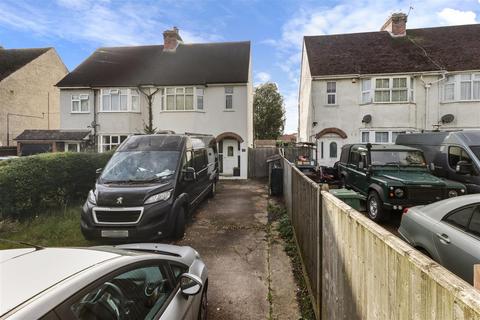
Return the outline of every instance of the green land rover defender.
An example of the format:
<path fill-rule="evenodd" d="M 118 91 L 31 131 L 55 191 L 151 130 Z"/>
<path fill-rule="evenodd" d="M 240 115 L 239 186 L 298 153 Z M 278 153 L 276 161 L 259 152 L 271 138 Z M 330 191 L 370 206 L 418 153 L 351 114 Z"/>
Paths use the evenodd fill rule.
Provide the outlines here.
<path fill-rule="evenodd" d="M 358 192 L 366 198 L 366 206 L 369 217 L 376 222 L 388 219 L 391 212 L 399 211 L 400 212 L 406 208 L 418 205 L 424 205 L 444 199 L 465 194 L 467 189 L 463 184 L 436 177 L 430 174 L 421 150 L 405 146 L 395 145 L 350 144 L 343 146 L 341 155 L 338 165 L 339 176 L 344 187 L 352 189 Z"/>

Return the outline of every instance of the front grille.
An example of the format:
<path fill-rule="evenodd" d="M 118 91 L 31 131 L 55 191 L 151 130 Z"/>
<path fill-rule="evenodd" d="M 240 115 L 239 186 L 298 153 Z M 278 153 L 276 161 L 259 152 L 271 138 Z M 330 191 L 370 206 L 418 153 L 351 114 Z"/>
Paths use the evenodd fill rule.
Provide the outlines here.
<path fill-rule="evenodd" d="M 95 208 L 93 211 L 94 218 L 96 223 L 119 224 L 133 224 L 138 222 L 140 218 L 142 213 L 142 209 L 130 209 L 110 208 L 106 209 L 104 208 Z"/>
<path fill-rule="evenodd" d="M 409 188 L 408 191 L 408 196 L 409 200 L 413 201 L 422 202 L 434 202 L 443 199 L 443 192 L 441 188 L 426 187 L 424 188 Z"/>

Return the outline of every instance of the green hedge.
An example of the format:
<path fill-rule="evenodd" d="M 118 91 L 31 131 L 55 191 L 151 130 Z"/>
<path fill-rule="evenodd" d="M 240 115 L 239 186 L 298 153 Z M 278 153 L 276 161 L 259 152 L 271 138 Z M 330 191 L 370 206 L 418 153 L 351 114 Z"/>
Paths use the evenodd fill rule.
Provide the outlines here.
<path fill-rule="evenodd" d="M 5 218 L 21 219 L 30 217 L 40 214 L 50 208 L 57 208 L 86 199 L 88 191 L 92 188 L 96 178 L 96 169 L 104 167 L 113 153 L 48 153 L 16 159 L 0 167 L 0 217 Z"/>

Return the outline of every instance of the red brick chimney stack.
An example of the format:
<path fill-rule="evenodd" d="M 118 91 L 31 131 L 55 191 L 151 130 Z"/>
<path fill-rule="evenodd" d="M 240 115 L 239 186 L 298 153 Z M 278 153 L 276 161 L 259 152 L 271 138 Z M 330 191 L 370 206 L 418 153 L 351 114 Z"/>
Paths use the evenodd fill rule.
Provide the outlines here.
<path fill-rule="evenodd" d="M 179 43 L 182 43 L 183 41 L 179 34 L 179 30 L 178 28 L 174 26 L 172 30 L 166 30 L 163 32 L 164 40 L 164 50 L 169 51 L 175 51 Z"/>
<path fill-rule="evenodd" d="M 393 13 L 389 18 L 384 24 L 381 29 L 381 31 L 387 31 L 394 37 L 401 37 L 406 35 L 406 28 L 407 18 L 408 16 L 404 13 L 398 12 L 400 13 Z"/>

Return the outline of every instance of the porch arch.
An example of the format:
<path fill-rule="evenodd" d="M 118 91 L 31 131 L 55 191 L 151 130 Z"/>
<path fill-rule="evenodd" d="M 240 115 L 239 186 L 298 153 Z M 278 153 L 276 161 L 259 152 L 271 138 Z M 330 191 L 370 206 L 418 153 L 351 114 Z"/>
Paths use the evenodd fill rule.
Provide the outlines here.
<path fill-rule="evenodd" d="M 315 135 L 316 139 L 318 139 L 327 134 L 335 134 L 339 136 L 344 139 L 345 139 L 348 137 L 346 133 L 342 130 L 338 128 L 332 127 L 328 128 L 326 128 L 322 130 Z"/>
<path fill-rule="evenodd" d="M 221 141 L 225 139 L 232 139 L 236 140 L 241 143 L 245 142 L 244 141 L 243 138 L 239 135 L 233 132 L 224 132 L 216 137 L 217 142 Z"/>

